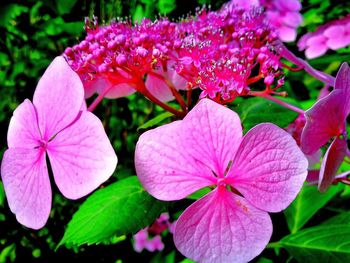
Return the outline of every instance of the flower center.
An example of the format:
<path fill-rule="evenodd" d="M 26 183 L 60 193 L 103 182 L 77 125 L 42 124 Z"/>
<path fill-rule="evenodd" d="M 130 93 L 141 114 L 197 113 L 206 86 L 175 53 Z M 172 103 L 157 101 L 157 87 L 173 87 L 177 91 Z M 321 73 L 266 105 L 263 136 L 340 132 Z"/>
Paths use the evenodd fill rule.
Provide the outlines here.
<path fill-rule="evenodd" d="M 226 187 L 227 185 L 225 178 L 218 178 L 217 181 L 217 186 L 220 187 Z"/>
<path fill-rule="evenodd" d="M 39 144 L 37 148 L 41 148 L 46 151 L 48 142 L 49 141 L 41 139 L 39 140 L 38 141 Z"/>

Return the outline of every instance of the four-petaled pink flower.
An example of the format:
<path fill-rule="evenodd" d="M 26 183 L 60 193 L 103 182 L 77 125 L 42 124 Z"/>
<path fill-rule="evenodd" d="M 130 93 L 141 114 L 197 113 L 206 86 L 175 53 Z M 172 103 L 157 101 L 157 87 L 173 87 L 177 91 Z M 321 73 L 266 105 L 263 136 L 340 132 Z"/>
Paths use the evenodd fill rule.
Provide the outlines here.
<path fill-rule="evenodd" d="M 174 241 L 180 252 L 193 260 L 201 262 L 246 262 L 258 255 L 268 243 L 272 233 L 272 222 L 267 212 L 278 212 L 286 208 L 297 195 L 307 175 L 307 160 L 293 139 L 287 132 L 272 124 L 260 124 L 253 128 L 243 137 L 239 116 L 235 112 L 208 99 L 202 99 L 183 120 L 171 123 L 146 132 L 140 138 L 136 146 L 135 165 L 138 177 L 147 191 L 156 198 L 167 201 L 179 200 L 204 187 L 217 186 L 214 190 L 188 207 L 179 218 L 175 226 Z"/>
<path fill-rule="evenodd" d="M 10 122 L 7 139 L 9 148 L 4 154 L 1 166 L 1 174 L 6 194 L 11 211 L 16 214 L 16 218 L 21 224 L 34 229 L 38 229 L 44 226 L 50 214 L 52 194 L 46 160 L 46 154 L 48 155 L 56 184 L 65 197 L 72 199 L 77 199 L 88 194 L 111 176 L 117 164 L 117 157 L 110 143 L 100 120 L 93 114 L 87 111 L 84 100 L 84 91 L 82 83 L 78 75 L 73 71 L 62 57 L 57 57 L 50 65 L 40 80 L 33 97 L 33 103 L 26 99 L 14 112 Z"/>
<path fill-rule="evenodd" d="M 306 119 L 306 124 L 303 130 L 301 138 L 301 147 L 304 153 L 309 155 L 316 152 L 331 139 L 334 138 L 332 142 L 327 150 L 322 162 L 319 177 L 319 190 L 322 192 L 326 191 L 332 182 L 348 150 L 347 145 L 346 123 L 346 119 L 350 112 L 350 67 L 345 63 L 343 63 L 336 77 L 334 90 L 328 95 L 322 98 L 316 103 L 305 113 Z"/>

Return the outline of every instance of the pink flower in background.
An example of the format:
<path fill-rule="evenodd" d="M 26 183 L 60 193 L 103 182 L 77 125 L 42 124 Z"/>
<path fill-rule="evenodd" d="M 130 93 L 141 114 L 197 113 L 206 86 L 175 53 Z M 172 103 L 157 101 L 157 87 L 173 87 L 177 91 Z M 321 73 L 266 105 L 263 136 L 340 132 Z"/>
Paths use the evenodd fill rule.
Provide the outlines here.
<path fill-rule="evenodd" d="M 335 86 L 334 90 L 328 95 L 322 98 L 309 109 L 305 114 L 307 121 L 302 133 L 301 142 L 301 148 L 305 154 L 312 154 L 316 152 L 324 145 L 332 139 L 333 139 L 323 159 L 319 175 L 319 191 L 326 191 L 329 186 L 332 182 L 348 150 L 347 145 L 346 123 L 346 119 L 350 112 L 350 67 L 345 63 L 343 63 L 336 77 Z"/>
<path fill-rule="evenodd" d="M 164 232 L 164 231 L 168 229 L 170 233 L 173 233 L 173 229 L 176 222 L 171 223 L 169 220 L 169 215 L 166 213 L 162 213 L 158 219 L 150 226 L 146 228 L 141 230 L 134 235 L 134 249 L 136 252 L 140 252 L 145 249 L 151 252 L 153 252 L 157 250 L 160 251 L 164 249 L 164 245 L 161 238 L 160 234 Z"/>
<path fill-rule="evenodd" d="M 140 253 L 141 252 L 145 249 L 151 252 L 158 251 L 160 251 L 164 249 L 164 244 L 161 239 L 160 235 L 157 235 L 151 238 L 150 239 L 148 233 L 147 229 L 143 229 L 134 235 L 134 249 L 135 251 Z"/>
<path fill-rule="evenodd" d="M 291 42 L 296 40 L 297 34 L 297 29 L 302 22 L 302 16 L 300 12 L 302 6 L 299 0 L 261 0 L 261 4 L 266 8 L 266 14 L 267 18 L 271 24 L 272 27 L 276 28 L 279 37 L 282 41 L 287 42 Z"/>
<path fill-rule="evenodd" d="M 340 19 L 328 22 L 320 27 L 314 32 L 310 32 L 301 37 L 298 43 L 298 47 L 300 51 L 305 50 L 306 57 L 310 59 L 318 57 L 326 53 L 329 49 L 336 50 L 350 45 L 350 15 L 348 15 Z"/>
<path fill-rule="evenodd" d="M 282 41 L 287 42 L 291 42 L 296 40 L 297 34 L 297 29 L 302 22 L 302 16 L 300 12 L 302 6 L 299 0 L 255 0 L 251 1 L 241 0 L 231 0 L 228 5 L 232 9 L 237 8 L 242 8 L 246 10 L 262 7 L 265 8 L 266 16 L 271 26 L 277 30 L 278 36 Z"/>
<path fill-rule="evenodd" d="M 64 196 L 70 199 L 77 199 L 90 193 L 111 176 L 117 164 L 117 157 L 106 135 L 101 122 L 95 115 L 86 110 L 83 87 L 78 75 L 73 71 L 62 57 L 57 57 L 50 65 L 40 80 L 33 97 L 33 103 L 27 99 L 16 108 L 10 122 L 7 139 L 9 148 L 4 154 L 1 166 L 1 175 L 10 208 L 20 223 L 35 230 L 44 226 L 49 216 L 52 196 L 46 160 L 46 154 L 48 155 L 56 184 Z"/>
<path fill-rule="evenodd" d="M 136 147 L 135 158 L 135 165 L 138 177 L 147 191 L 156 198 L 167 201 L 182 199 L 203 187 L 216 186 L 214 190 L 188 207 L 179 218 L 175 226 L 174 241 L 180 252 L 193 260 L 201 262 L 246 262 L 260 254 L 269 241 L 272 233 L 272 222 L 267 212 L 278 212 L 286 208 L 296 196 L 301 188 L 307 173 L 307 161 L 291 136 L 286 132 L 272 124 L 260 124 L 253 128 L 243 138 L 240 120 L 236 113 L 208 99 L 202 99 L 183 120 L 174 122 L 149 131 L 141 135 Z"/>

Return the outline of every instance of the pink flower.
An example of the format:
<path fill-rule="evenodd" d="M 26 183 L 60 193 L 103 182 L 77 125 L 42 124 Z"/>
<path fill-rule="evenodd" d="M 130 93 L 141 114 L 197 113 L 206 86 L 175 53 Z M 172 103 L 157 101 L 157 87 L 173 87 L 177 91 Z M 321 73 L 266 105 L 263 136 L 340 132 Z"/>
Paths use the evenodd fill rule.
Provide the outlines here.
<path fill-rule="evenodd" d="M 298 47 L 300 51 L 305 50 L 306 57 L 310 59 L 318 57 L 326 53 L 329 49 L 336 50 L 350 45 L 350 15 L 348 15 L 340 19 L 331 21 L 321 26 L 314 32 L 310 32 L 301 37 L 298 43 Z"/>
<path fill-rule="evenodd" d="M 266 16 L 271 26 L 275 28 L 277 32 L 280 39 L 285 42 L 290 42 L 295 40 L 297 35 L 297 29 L 302 21 L 302 16 L 300 13 L 301 8 L 301 4 L 299 0 L 255 0 L 251 1 L 241 0 L 231 0 L 227 5 L 229 9 L 241 8 L 245 10 L 256 9 L 260 7 L 265 7 Z"/>
<path fill-rule="evenodd" d="M 101 122 L 96 116 L 86 110 L 84 99 L 84 90 L 78 75 L 69 67 L 63 57 L 57 57 L 50 65 L 40 80 L 34 94 L 33 104 L 27 99 L 17 107 L 10 122 L 7 139 L 9 148 L 4 154 L 1 166 L 1 174 L 10 209 L 15 214 L 17 219 L 21 224 L 34 229 L 38 229 L 44 226 L 49 216 L 52 196 L 46 160 L 46 154 L 48 155 L 56 184 L 64 196 L 70 199 L 77 199 L 88 194 L 109 178 L 115 169 L 117 162 L 117 157 L 106 135 Z"/>
<path fill-rule="evenodd" d="M 164 249 L 164 245 L 159 235 L 157 235 L 151 238 L 149 238 L 147 229 L 143 229 L 134 235 L 134 249 L 135 251 L 140 253 L 141 252 L 145 249 L 151 252 L 158 251 L 156 250 L 160 251 Z"/>
<path fill-rule="evenodd" d="M 253 128 L 243 138 L 240 120 L 236 113 L 208 99 L 202 99 L 183 120 L 171 123 L 146 132 L 140 137 L 136 147 L 135 158 L 135 165 L 138 177 L 147 191 L 158 199 L 168 201 L 179 200 L 204 187 L 217 186 L 214 190 L 188 207 L 179 218 L 175 226 L 174 241 L 179 251 L 194 261 L 203 262 L 246 262 L 258 255 L 268 243 L 272 233 L 272 222 L 267 212 L 277 212 L 286 208 L 297 195 L 306 177 L 307 171 L 307 161 L 291 136 L 283 130 L 272 124 L 260 124 Z"/>
<path fill-rule="evenodd" d="M 153 252 L 157 250 L 160 251 L 164 249 L 164 245 L 161 238 L 160 234 L 169 228 L 169 232 L 172 233 L 174 222 L 170 223 L 169 219 L 169 215 L 166 213 L 162 213 L 158 219 L 150 226 L 142 229 L 134 235 L 134 249 L 136 252 L 140 252 L 144 249 L 149 250 L 147 251 Z M 151 234 L 154 237 L 150 237 Z"/>
<path fill-rule="evenodd" d="M 297 34 L 297 29 L 302 22 L 302 16 L 300 13 L 301 8 L 301 4 L 299 0 L 261 0 L 261 4 L 266 8 L 266 15 L 272 27 L 276 28 L 279 37 L 282 41 L 287 42 L 291 42 L 296 40 Z"/>
<path fill-rule="evenodd" d="M 328 95 L 322 98 L 309 109 L 305 114 L 307 121 L 302 133 L 301 142 L 301 148 L 305 154 L 312 154 L 316 152 L 324 145 L 332 139 L 333 140 L 324 157 L 321 165 L 319 181 L 319 191 L 326 191 L 329 186 L 332 182 L 338 169 L 342 162 L 347 152 L 347 148 L 346 119 L 350 112 L 350 67 L 345 63 L 343 63 L 336 77 L 335 86 L 334 90 Z"/>

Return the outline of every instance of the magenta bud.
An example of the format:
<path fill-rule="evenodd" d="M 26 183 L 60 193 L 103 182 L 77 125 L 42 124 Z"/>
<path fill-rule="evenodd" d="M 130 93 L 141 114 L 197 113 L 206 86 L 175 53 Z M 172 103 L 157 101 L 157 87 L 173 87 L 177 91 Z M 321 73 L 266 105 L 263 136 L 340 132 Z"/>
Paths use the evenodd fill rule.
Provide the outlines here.
<path fill-rule="evenodd" d="M 117 58 L 116 56 L 116 61 L 119 66 L 121 66 L 125 64 L 126 64 L 127 60 L 125 55 L 123 54 L 118 54 Z"/>
<path fill-rule="evenodd" d="M 160 57 L 161 53 L 158 49 L 153 49 L 152 54 L 153 56 L 157 58 Z"/>
<path fill-rule="evenodd" d="M 265 77 L 264 82 L 266 85 L 271 85 L 274 81 L 274 76 L 272 75 L 267 75 L 269 76 Z"/>
<path fill-rule="evenodd" d="M 140 57 L 145 58 L 148 54 L 148 52 L 145 48 L 141 47 L 137 47 L 136 50 L 136 52 Z"/>

